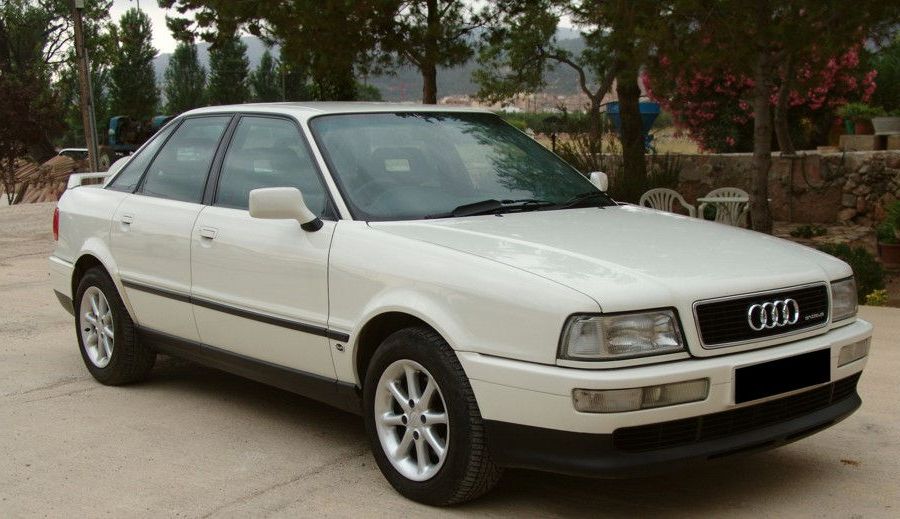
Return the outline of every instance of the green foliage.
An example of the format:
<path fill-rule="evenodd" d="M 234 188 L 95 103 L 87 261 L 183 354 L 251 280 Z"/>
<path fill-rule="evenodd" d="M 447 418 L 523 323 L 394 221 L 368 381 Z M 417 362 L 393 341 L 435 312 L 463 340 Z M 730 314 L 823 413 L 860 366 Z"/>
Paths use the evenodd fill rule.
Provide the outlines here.
<path fill-rule="evenodd" d="M 791 236 L 799 238 L 809 239 L 827 234 L 827 228 L 821 226 L 806 224 L 798 227 L 790 232 Z"/>
<path fill-rule="evenodd" d="M 360 101 L 379 102 L 383 100 L 380 90 L 374 85 L 358 83 L 356 87 L 356 100 Z"/>
<path fill-rule="evenodd" d="M 897 233 L 900 233 L 900 201 L 894 201 L 887 209 L 887 213 L 885 218 L 876 228 L 877 240 L 882 243 L 889 244 L 894 244 L 898 243 Z"/>
<path fill-rule="evenodd" d="M 879 289 L 873 291 L 865 296 L 864 304 L 870 306 L 886 306 L 888 302 L 888 297 L 887 290 L 883 289 Z"/>
<path fill-rule="evenodd" d="M 263 54 L 259 63 L 255 71 L 250 74 L 249 81 L 250 88 L 253 100 L 257 102 L 269 102 L 282 100 L 283 96 L 281 85 L 281 76 L 280 72 L 281 68 L 279 62 L 275 60 L 267 48 Z"/>
<path fill-rule="evenodd" d="M 114 27 L 113 38 L 119 42 L 111 71 L 110 95 L 111 99 L 111 112 L 115 115 L 125 115 L 137 120 L 147 120 L 156 113 L 159 99 L 153 63 L 156 52 L 152 45 L 152 27 L 149 15 L 133 7 L 122 15 L 118 27 Z"/>
<path fill-rule="evenodd" d="M 555 132 L 572 134 L 586 132 L 588 128 L 588 115 L 582 112 L 571 113 L 567 112 L 501 112 L 497 114 L 511 124 L 521 129 L 529 128 L 538 133 L 548 135 Z"/>
<path fill-rule="evenodd" d="M 484 16 L 469 3 L 456 0 L 415 0 L 406 2 L 384 1 L 375 4 L 385 10 L 378 19 L 386 26 L 379 38 L 379 47 L 398 64 L 408 64 L 419 70 L 423 80 L 423 103 L 435 103 L 437 95 L 437 66 L 454 67 L 464 63 L 474 54 L 472 32 L 481 27 Z"/>
<path fill-rule="evenodd" d="M 160 6 L 182 15 L 190 12 L 191 18 L 175 16 L 168 20 L 169 28 L 177 35 L 196 35 L 209 42 L 220 42 L 241 28 L 269 43 L 278 43 L 281 48 L 281 58 L 303 72 L 304 81 L 292 83 L 298 95 L 310 94 L 321 100 L 353 100 L 356 96 L 355 72 L 368 68 L 378 61 L 378 37 L 383 29 L 377 17 L 384 11 L 374 7 L 383 0 L 334 1 L 308 0 L 255 0 L 251 2 L 236 2 L 232 0 L 159 0 Z"/>
<path fill-rule="evenodd" d="M 61 6 L 54 3 L 40 4 L 24 0 L 9 0 L 0 3 L 0 169 L 9 201 L 13 202 L 11 189 L 15 160 L 28 155 L 35 161 L 42 162 L 52 156 L 54 150 L 50 140 L 61 134 L 64 110 L 58 90 L 51 87 L 54 68 L 66 60 L 67 54 L 53 49 L 65 42 L 68 35 L 62 27 L 60 12 Z"/>
<path fill-rule="evenodd" d="M 193 43 L 182 42 L 178 44 L 167 66 L 164 76 L 164 90 L 166 97 L 166 114 L 177 115 L 183 112 L 205 105 L 206 95 L 206 69 L 199 63 L 197 50 L 197 46 Z"/>
<path fill-rule="evenodd" d="M 211 105 L 241 104 L 247 101 L 250 96 L 248 85 L 249 63 L 246 53 L 247 47 L 237 36 L 234 35 L 216 43 L 210 50 L 210 63 L 209 82 L 207 96 Z"/>
<path fill-rule="evenodd" d="M 851 102 L 839 108 L 837 113 L 843 118 L 848 119 L 870 119 L 874 117 L 879 117 L 885 115 L 884 109 L 880 107 L 875 107 L 865 103 L 857 102 Z"/>
<path fill-rule="evenodd" d="M 876 80 L 877 87 L 870 101 L 874 106 L 880 106 L 893 115 L 900 115 L 900 91 L 900 34 L 894 36 L 892 42 L 878 51 L 870 60 L 870 64 L 877 72 Z"/>
<path fill-rule="evenodd" d="M 881 265 L 871 253 L 861 247 L 851 247 L 846 244 L 827 244 L 819 247 L 819 250 L 843 260 L 850 265 L 854 273 L 856 282 L 859 302 L 864 304 L 866 296 L 876 290 L 883 289 L 885 285 L 884 281 L 885 275 Z"/>

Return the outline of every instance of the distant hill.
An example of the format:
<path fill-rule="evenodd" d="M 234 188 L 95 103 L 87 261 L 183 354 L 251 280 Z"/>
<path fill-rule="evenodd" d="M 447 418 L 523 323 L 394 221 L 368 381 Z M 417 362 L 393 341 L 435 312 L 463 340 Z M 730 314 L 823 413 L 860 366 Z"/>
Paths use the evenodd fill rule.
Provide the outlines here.
<path fill-rule="evenodd" d="M 378 88 L 386 101 L 415 101 L 421 99 L 422 91 L 422 80 L 417 70 L 411 67 L 403 67 L 390 74 L 372 76 L 360 79 Z M 477 92 L 477 86 L 472 80 L 472 74 L 478 66 L 476 60 L 472 59 L 461 66 L 452 68 L 438 68 L 438 93 L 440 97 L 451 95 L 470 95 Z M 557 95 L 570 95 L 580 93 L 577 83 L 577 74 L 567 67 L 557 67 L 547 74 L 547 86 L 545 92 Z M 584 49 L 584 42 L 579 32 L 569 28 L 560 28 L 557 34 L 561 46 L 576 54 Z M 262 41 L 252 35 L 241 38 L 248 48 L 247 53 L 251 69 L 257 66 L 266 48 Z M 171 57 L 171 53 L 161 53 L 154 59 L 157 81 L 161 84 L 164 72 Z M 209 43 L 198 43 L 198 56 L 202 65 L 208 69 L 209 57 Z M 272 51 L 277 57 L 279 48 L 275 47 Z"/>

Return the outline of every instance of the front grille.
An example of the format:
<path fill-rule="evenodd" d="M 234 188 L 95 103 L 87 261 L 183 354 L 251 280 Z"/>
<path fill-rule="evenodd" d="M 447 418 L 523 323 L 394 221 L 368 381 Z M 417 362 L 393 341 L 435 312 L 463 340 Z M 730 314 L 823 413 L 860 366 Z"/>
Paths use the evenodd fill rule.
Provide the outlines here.
<path fill-rule="evenodd" d="M 791 333 L 824 325 L 827 321 L 829 313 L 828 293 L 825 284 L 800 288 L 784 290 L 722 300 L 696 303 L 695 310 L 698 329 L 704 346 L 709 347 L 753 341 Z M 748 311 L 751 305 L 793 298 L 799 306 L 800 316 L 796 324 L 754 331 L 748 321 Z"/>
<path fill-rule="evenodd" d="M 806 415 L 849 397 L 854 394 L 860 373 L 807 392 L 738 409 L 675 421 L 617 429 L 613 434 L 614 446 L 618 449 L 631 452 L 644 452 L 696 443 L 751 431 Z"/>

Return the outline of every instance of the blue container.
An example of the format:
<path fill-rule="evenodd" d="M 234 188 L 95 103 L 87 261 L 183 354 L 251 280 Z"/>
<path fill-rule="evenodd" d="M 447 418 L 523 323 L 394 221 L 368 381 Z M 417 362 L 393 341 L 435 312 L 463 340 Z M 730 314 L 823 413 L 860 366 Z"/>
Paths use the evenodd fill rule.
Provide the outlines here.
<path fill-rule="evenodd" d="M 640 102 L 639 107 L 642 123 L 642 134 L 645 144 L 648 149 L 651 147 L 652 136 L 648 134 L 660 112 L 660 104 L 653 102 Z M 620 106 L 618 102 L 611 102 L 606 104 L 606 114 L 612 121 L 616 129 L 616 133 L 621 137 L 621 125 Z"/>

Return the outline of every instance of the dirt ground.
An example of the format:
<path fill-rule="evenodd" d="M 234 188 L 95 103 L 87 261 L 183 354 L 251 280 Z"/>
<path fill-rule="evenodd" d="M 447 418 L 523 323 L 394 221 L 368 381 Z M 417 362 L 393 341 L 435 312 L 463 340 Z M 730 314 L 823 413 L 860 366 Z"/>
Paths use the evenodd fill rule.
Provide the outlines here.
<path fill-rule="evenodd" d="M 403 499 L 382 479 L 367 448 L 360 419 L 306 399 L 230 375 L 163 358 L 147 383 L 115 388 L 98 385 L 89 376 L 78 353 L 71 317 L 58 305 L 49 287 L 45 257 L 51 252 L 50 222 L 53 205 L 45 204 L 0 209 L 0 517 L 186 517 L 307 516 L 336 517 L 461 516 L 518 517 L 645 516 L 698 517 L 897 517 L 900 513 L 900 404 L 897 394 L 900 368 L 900 309 L 862 307 L 860 316 L 877 324 L 870 362 L 860 385 L 864 406 L 851 418 L 821 433 L 775 451 L 721 460 L 694 470 L 651 478 L 610 481 L 573 478 L 528 471 L 509 471 L 497 489 L 483 499 L 454 509 L 431 509 Z"/>

